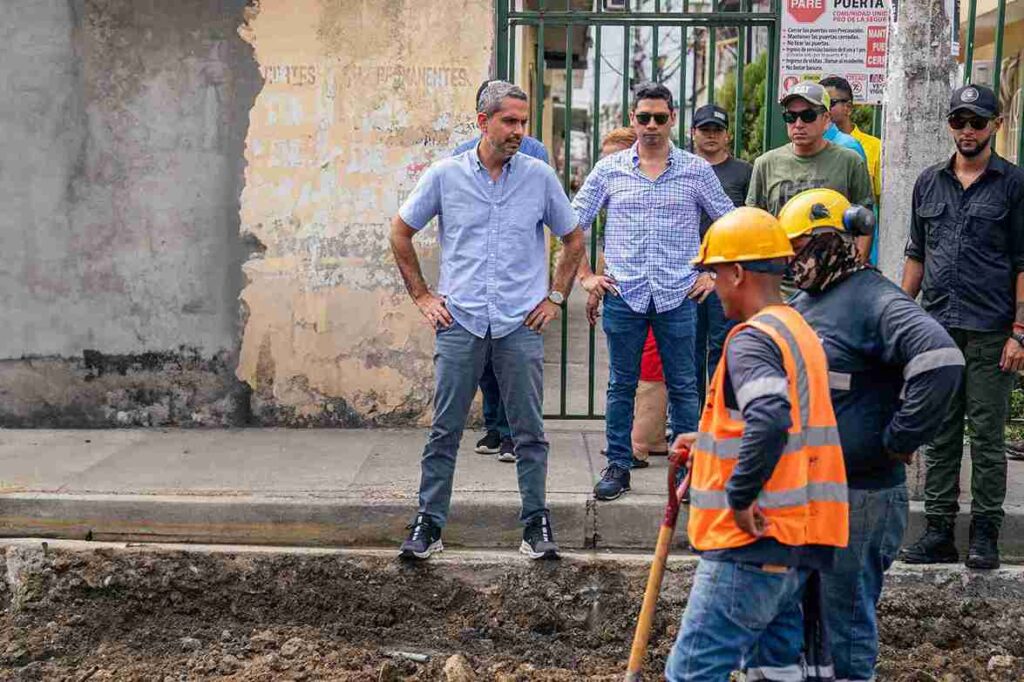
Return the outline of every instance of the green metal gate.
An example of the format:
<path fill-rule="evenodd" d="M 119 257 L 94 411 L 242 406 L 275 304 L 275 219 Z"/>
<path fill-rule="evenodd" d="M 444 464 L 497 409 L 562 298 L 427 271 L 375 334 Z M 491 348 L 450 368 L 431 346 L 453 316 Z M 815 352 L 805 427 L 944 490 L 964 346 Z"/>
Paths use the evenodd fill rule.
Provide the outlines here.
<path fill-rule="evenodd" d="M 765 150 L 778 136 L 779 125 L 776 103 L 778 0 L 496 0 L 496 69 L 498 77 L 517 82 L 527 90 L 532 100 L 531 135 L 546 143 L 570 197 L 598 157 L 602 135 L 610 128 L 629 124 L 631 89 L 638 81 L 649 80 L 663 83 L 675 93 L 679 112 L 676 144 L 685 144 L 689 120 L 699 103 L 722 101 L 722 93 L 715 90 L 725 60 L 733 63 L 723 82 L 732 93 L 732 131 L 736 155 L 744 149 L 751 126 L 745 123 L 752 112 L 745 102 L 744 77 L 752 62 L 763 60 L 763 78 L 756 87 L 763 119 L 755 133 Z M 599 419 L 604 416 L 598 406 L 596 360 L 599 344 L 597 329 L 590 327 L 578 303 L 586 300 L 585 292 L 575 291 L 575 306 L 564 304 L 561 325 L 557 400 L 546 401 L 546 417 L 560 419 Z M 585 362 L 571 363 L 570 354 L 579 352 L 579 344 L 570 344 L 570 337 L 586 328 L 585 377 L 576 372 L 570 377 L 570 367 L 583 368 Z M 598 229 L 590 231 L 590 265 L 597 265 Z M 573 104 L 583 93 L 589 101 L 583 107 Z"/>

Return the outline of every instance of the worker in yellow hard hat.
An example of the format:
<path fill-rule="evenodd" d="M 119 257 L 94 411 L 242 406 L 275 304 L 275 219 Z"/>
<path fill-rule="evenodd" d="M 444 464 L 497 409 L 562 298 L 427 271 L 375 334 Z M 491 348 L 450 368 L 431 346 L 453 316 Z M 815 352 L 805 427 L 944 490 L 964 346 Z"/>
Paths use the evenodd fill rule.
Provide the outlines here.
<path fill-rule="evenodd" d="M 802 679 L 804 635 L 801 601 L 812 571 L 831 565 L 835 549 L 847 543 L 847 511 L 844 467 L 828 389 L 828 368 L 820 341 L 798 312 L 783 303 L 779 286 L 793 249 L 777 219 L 759 208 L 742 207 L 723 216 L 709 227 L 694 263 L 711 270 L 727 317 L 740 322 L 728 335 L 721 360 L 709 386 L 698 433 L 681 435 L 672 448 L 677 452 L 689 450 L 692 463 L 688 539 L 701 556 L 680 631 L 665 668 L 667 680 L 721 682 L 771 640 L 771 654 L 747 672 L 751 679 Z"/>
<path fill-rule="evenodd" d="M 850 505 L 850 546 L 837 552 L 835 566 L 821 573 L 826 606 L 825 611 L 837 679 L 874 680 L 878 646 L 876 607 L 885 574 L 902 542 L 908 518 L 908 502 L 904 471 L 914 452 L 936 433 L 960 382 L 965 359 L 943 327 L 873 267 L 860 263 L 854 239 L 873 230 L 873 214 L 831 189 L 811 189 L 796 195 L 780 209 L 779 220 L 796 252 L 789 269 L 799 291 L 789 302 L 824 342 L 831 392 L 845 463 Z"/>

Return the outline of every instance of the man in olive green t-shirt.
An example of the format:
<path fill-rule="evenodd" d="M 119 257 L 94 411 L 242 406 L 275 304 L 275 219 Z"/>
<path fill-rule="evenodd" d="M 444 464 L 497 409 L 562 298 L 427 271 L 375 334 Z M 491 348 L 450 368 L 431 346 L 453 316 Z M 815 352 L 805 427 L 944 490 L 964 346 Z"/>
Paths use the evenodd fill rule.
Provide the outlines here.
<path fill-rule="evenodd" d="M 792 86 L 781 99 L 790 144 L 770 151 L 756 159 L 746 201 L 747 205 L 761 208 L 777 216 L 787 201 L 800 192 L 809 189 L 828 188 L 841 192 L 851 203 L 869 207 L 875 203 L 871 180 L 865 163 L 857 153 L 830 143 L 823 136 L 830 124 L 829 95 L 823 87 L 814 82 L 802 81 Z M 863 236 L 856 239 L 860 257 L 865 263 L 870 255 L 872 236 Z"/>

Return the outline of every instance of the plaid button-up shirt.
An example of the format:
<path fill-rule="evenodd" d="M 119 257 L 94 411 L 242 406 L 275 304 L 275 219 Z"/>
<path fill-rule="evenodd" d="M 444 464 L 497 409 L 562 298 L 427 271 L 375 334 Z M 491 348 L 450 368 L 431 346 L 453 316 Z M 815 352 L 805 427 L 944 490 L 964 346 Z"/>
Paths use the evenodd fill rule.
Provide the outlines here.
<path fill-rule="evenodd" d="M 637 147 L 635 143 L 632 148 L 609 156 L 598 162 L 575 197 L 573 204 L 578 224 L 585 229 L 589 227 L 601 209 L 607 208 L 604 241 L 604 254 L 608 273 L 615 278 L 623 299 L 634 312 L 645 313 L 653 300 L 657 313 L 668 311 L 682 304 L 697 278 L 697 272 L 690 262 L 698 253 L 700 242 L 700 217 L 702 208 L 714 221 L 733 209 L 734 204 L 725 193 L 710 164 L 695 155 L 671 146 L 667 168 L 658 178 L 651 180 L 640 171 Z"/>

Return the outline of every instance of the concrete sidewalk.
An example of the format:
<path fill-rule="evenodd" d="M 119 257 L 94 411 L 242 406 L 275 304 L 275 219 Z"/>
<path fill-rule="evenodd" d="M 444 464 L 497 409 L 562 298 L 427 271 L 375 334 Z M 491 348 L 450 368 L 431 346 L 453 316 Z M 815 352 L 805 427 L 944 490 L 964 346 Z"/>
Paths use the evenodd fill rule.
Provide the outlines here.
<path fill-rule="evenodd" d="M 395 546 L 405 537 L 405 526 L 414 514 L 424 430 L 112 430 L 108 431 L 0 430 L 0 536 L 106 540 L 332 546 Z M 601 423 L 548 423 L 552 451 L 549 464 L 548 497 L 557 539 L 565 549 L 652 549 L 665 504 L 667 462 L 658 458 L 649 469 L 633 472 L 632 492 L 613 502 L 595 503 L 590 493 L 604 465 Z M 445 544 L 475 548 L 516 547 L 521 536 L 515 466 L 471 451 L 479 434 L 467 431 L 458 463 L 451 517 L 445 532 Z M 1024 558 L 1024 462 L 1011 462 L 1003 552 Z M 923 525 L 921 504 L 912 502 L 911 538 Z M 959 538 L 966 542 L 966 515 Z"/>

